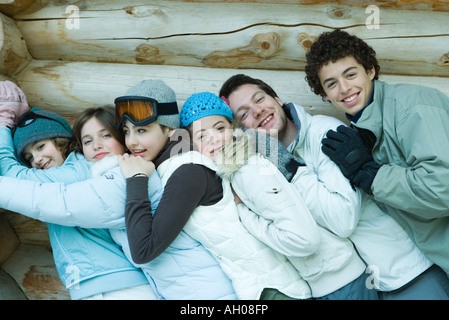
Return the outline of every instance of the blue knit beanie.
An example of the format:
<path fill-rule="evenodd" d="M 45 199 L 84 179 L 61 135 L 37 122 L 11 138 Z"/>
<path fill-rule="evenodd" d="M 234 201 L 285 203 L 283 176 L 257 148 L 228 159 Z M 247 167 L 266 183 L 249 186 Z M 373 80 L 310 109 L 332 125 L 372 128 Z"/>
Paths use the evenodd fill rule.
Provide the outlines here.
<path fill-rule="evenodd" d="M 41 110 L 39 108 L 35 107 L 20 117 L 18 121 L 19 124 L 15 130 L 13 139 L 15 148 L 20 160 L 23 161 L 22 152 L 25 147 L 30 144 L 41 140 L 60 137 L 65 138 L 72 138 L 72 133 L 71 128 L 68 122 L 64 118 L 53 112 Z M 38 116 L 30 117 L 30 113 L 36 114 Z M 39 117 L 39 115 L 45 117 L 43 118 Z M 28 120 L 23 120 L 28 118 Z"/>
<path fill-rule="evenodd" d="M 186 127 L 196 120 L 209 116 L 215 115 L 219 115 L 224 116 L 232 120 L 233 116 L 232 111 L 224 101 L 214 94 L 209 92 L 203 92 L 201 93 L 196 93 L 189 97 L 184 104 L 180 114 L 181 122 L 181 127 Z"/>

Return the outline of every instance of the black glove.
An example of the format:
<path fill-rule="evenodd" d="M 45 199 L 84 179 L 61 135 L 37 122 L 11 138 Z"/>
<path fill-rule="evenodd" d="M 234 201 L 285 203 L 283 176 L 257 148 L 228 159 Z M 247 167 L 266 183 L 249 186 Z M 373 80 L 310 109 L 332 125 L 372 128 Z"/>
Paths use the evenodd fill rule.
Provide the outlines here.
<path fill-rule="evenodd" d="M 372 194 L 371 187 L 374 179 L 381 165 L 374 161 L 369 161 L 363 165 L 361 169 L 354 174 L 350 181 L 352 185 L 360 188 L 369 194 Z"/>
<path fill-rule="evenodd" d="M 326 138 L 322 138 L 322 151 L 334 162 L 338 165 L 344 176 L 351 180 L 355 173 L 366 163 L 373 160 L 369 150 L 365 146 L 362 139 L 356 129 L 355 129 L 342 125 L 337 128 L 337 131 L 329 130 L 326 135 Z"/>

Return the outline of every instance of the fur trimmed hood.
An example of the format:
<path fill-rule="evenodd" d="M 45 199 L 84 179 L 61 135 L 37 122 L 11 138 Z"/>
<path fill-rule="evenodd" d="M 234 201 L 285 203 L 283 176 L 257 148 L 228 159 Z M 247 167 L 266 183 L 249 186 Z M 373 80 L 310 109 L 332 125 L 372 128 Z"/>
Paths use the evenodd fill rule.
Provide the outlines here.
<path fill-rule="evenodd" d="M 303 161 L 293 156 L 276 137 L 272 137 L 261 132 L 251 129 L 244 130 L 240 128 L 233 129 L 233 141 L 225 146 L 216 160 L 217 166 L 217 174 L 223 178 L 231 181 L 233 174 L 243 166 L 251 162 L 252 163 L 251 159 L 256 153 L 266 158 L 275 165 L 288 181 L 292 179 L 297 170 L 298 166 L 302 165 Z"/>
<path fill-rule="evenodd" d="M 108 156 L 95 163 L 90 167 L 91 175 L 92 178 L 98 177 L 102 175 L 109 170 L 119 166 L 117 156 Z"/>
<path fill-rule="evenodd" d="M 224 146 L 216 160 L 217 166 L 217 174 L 223 178 L 229 180 L 231 180 L 234 173 L 240 169 L 240 168 L 248 163 L 248 160 L 251 156 L 256 154 L 256 135 L 254 130 L 243 131 L 245 130 L 238 128 L 233 130 L 233 141 Z"/>

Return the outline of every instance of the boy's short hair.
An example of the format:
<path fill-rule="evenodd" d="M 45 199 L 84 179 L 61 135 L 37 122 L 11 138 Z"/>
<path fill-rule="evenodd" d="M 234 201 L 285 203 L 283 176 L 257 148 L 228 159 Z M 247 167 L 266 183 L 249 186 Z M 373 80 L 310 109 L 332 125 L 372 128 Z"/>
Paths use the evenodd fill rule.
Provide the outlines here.
<path fill-rule="evenodd" d="M 380 67 L 376 58 L 376 51 L 361 39 L 344 31 L 338 29 L 331 32 L 322 33 L 312 45 L 306 56 L 307 63 L 305 69 L 306 76 L 305 78 L 314 93 L 321 96 L 326 95 L 319 79 L 318 73 L 322 67 L 330 62 L 335 62 L 340 59 L 351 56 L 367 70 L 375 68 L 375 75 L 374 80 L 378 79 Z"/>
<path fill-rule="evenodd" d="M 274 98 L 278 97 L 275 91 L 266 83 L 260 79 L 256 79 L 246 75 L 242 74 L 236 74 L 225 81 L 221 88 L 219 93 L 219 97 L 223 97 L 228 99 L 231 94 L 241 86 L 247 84 L 252 84 L 257 86 L 267 94 Z"/>
<path fill-rule="evenodd" d="M 224 98 L 228 100 L 230 95 L 235 91 L 241 86 L 247 84 L 251 84 L 255 85 L 260 89 L 273 98 L 279 98 L 277 94 L 272 87 L 263 81 L 259 79 L 253 78 L 244 74 L 236 74 L 225 81 L 221 88 L 219 92 L 219 97 Z M 292 120 L 291 112 L 286 107 L 285 102 L 282 108 L 288 118 L 288 119 Z M 236 118 L 234 118 L 234 121 L 240 121 Z M 243 126 L 240 122 L 239 126 Z M 228 105 L 230 103 L 225 101 Z"/>

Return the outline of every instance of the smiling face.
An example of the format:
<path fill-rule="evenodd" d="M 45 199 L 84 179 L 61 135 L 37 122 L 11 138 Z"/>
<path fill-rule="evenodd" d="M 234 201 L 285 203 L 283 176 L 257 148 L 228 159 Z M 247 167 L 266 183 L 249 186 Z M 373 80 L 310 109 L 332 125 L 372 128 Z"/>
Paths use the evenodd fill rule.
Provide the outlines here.
<path fill-rule="evenodd" d="M 61 151 L 57 149 L 52 139 L 45 139 L 27 145 L 23 151 L 23 158 L 30 164 L 32 168 L 41 169 L 47 169 L 60 166 L 64 163 L 64 158 Z"/>
<path fill-rule="evenodd" d="M 236 120 L 241 122 L 244 127 L 264 131 L 267 135 L 276 136 L 284 145 L 288 146 L 293 140 L 297 133 L 297 126 L 287 118 L 286 114 L 282 107 L 283 103 L 280 98 L 271 96 L 254 84 L 245 84 L 240 86 L 231 93 L 228 98 L 230 107 Z"/>
<path fill-rule="evenodd" d="M 318 73 L 320 81 L 325 93 L 323 98 L 330 101 L 334 107 L 351 115 L 354 115 L 366 106 L 372 90 L 372 81 L 375 75 L 374 66 L 371 70 L 367 70 L 350 55 L 335 62 L 330 62 L 322 67 Z"/>
<path fill-rule="evenodd" d="M 91 117 L 83 126 L 81 130 L 81 143 L 84 155 L 88 161 L 96 162 L 107 156 L 116 155 L 121 155 L 125 152 L 125 148 L 119 141 L 115 139 L 109 131 L 96 117 Z"/>
<path fill-rule="evenodd" d="M 226 117 L 218 115 L 214 115 L 212 116 L 207 116 L 192 122 L 191 127 L 192 143 L 198 150 L 202 154 L 213 160 L 214 160 L 219 151 L 224 147 L 224 145 L 232 140 L 232 125 Z"/>
<path fill-rule="evenodd" d="M 173 131 L 166 127 L 154 122 L 144 126 L 136 126 L 128 120 L 126 120 L 123 126 L 123 131 L 125 135 L 125 141 L 127 148 L 131 151 L 134 156 L 139 156 L 148 161 L 153 161 L 163 149 L 166 146 Z"/>
<path fill-rule="evenodd" d="M 285 114 L 282 108 L 283 102 L 278 98 L 273 98 L 262 90 L 257 85 L 251 84 L 244 84 L 230 94 L 228 98 L 230 106 L 236 119 L 238 119 L 246 128 L 270 130 L 271 129 L 282 130 L 285 125 L 286 120 Z"/>

